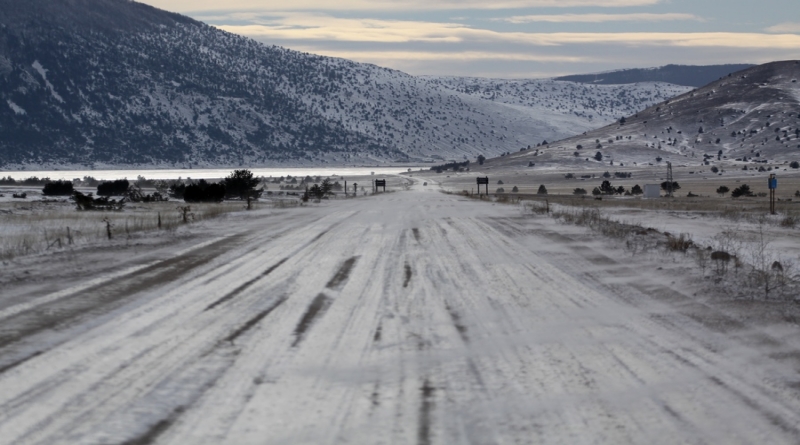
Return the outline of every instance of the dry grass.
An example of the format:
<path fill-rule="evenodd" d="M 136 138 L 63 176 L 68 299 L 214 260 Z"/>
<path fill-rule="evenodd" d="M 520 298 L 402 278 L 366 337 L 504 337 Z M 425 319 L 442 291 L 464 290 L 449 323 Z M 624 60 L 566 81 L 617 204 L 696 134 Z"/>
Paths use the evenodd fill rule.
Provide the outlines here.
<path fill-rule="evenodd" d="M 779 224 L 781 227 L 790 228 L 794 228 L 797 226 L 798 222 L 799 219 L 797 215 L 793 213 L 785 215 L 782 219 L 781 219 Z"/>
<path fill-rule="evenodd" d="M 747 237 L 734 228 L 723 228 L 713 239 L 713 247 L 704 249 L 694 243 L 690 234 L 684 233 L 676 235 L 660 232 L 654 229 L 617 221 L 603 215 L 600 209 L 588 206 L 580 207 L 560 206 L 549 215 L 566 223 L 583 226 L 607 238 L 619 241 L 622 247 L 633 255 L 648 251 L 658 251 L 666 254 L 694 252 L 692 256 L 704 278 L 707 269 L 712 268 L 714 290 L 733 298 L 759 299 L 770 300 L 797 300 L 800 283 L 795 262 L 790 259 L 781 257 L 771 245 L 771 239 L 764 233 L 765 219 L 761 218 L 758 232 L 755 237 Z M 527 202 L 524 207 L 534 213 L 546 214 L 544 203 Z M 712 253 L 725 253 L 725 258 L 715 258 Z M 730 266 L 742 273 L 729 274 Z"/>
<path fill-rule="evenodd" d="M 668 250 L 678 252 L 686 253 L 694 244 L 689 234 L 681 233 L 677 237 L 669 234 L 667 236 L 667 240 L 665 245 Z"/>
<path fill-rule="evenodd" d="M 605 197 L 601 200 L 596 200 L 591 197 L 584 197 L 565 195 L 547 195 L 546 197 L 534 195 L 518 196 L 525 202 L 538 202 L 544 204 L 545 199 L 551 205 L 556 204 L 576 208 L 591 207 L 602 210 L 625 209 L 648 211 L 660 211 L 692 213 L 702 217 L 717 218 L 733 222 L 762 223 L 769 223 L 783 227 L 794 228 L 800 223 L 800 199 L 796 202 L 782 202 L 778 204 L 778 212 L 781 217 L 771 219 L 765 218 L 769 213 L 769 205 L 765 200 L 757 198 L 745 198 L 724 200 L 708 198 L 673 198 L 648 199 L 624 197 Z"/>
<path fill-rule="evenodd" d="M 157 230 L 174 230 L 183 224 L 183 217 L 179 207 L 184 207 L 185 203 L 171 202 L 140 204 L 129 204 L 124 211 L 116 212 L 86 211 L 75 211 L 73 203 L 47 203 L 33 201 L 22 203 L 5 203 L 0 210 L 0 225 L 3 229 L 3 235 L 0 239 L 0 259 L 6 260 L 19 256 L 42 252 L 47 250 L 87 244 L 108 238 L 107 221 L 110 225 L 111 236 L 115 239 L 129 239 L 137 234 Z M 226 202 L 218 204 L 192 204 L 189 214 L 190 222 L 205 220 L 233 212 L 243 211 L 245 205 L 240 202 Z M 280 207 L 289 207 L 282 200 Z M 269 206 L 269 203 L 260 203 L 259 206 Z"/>

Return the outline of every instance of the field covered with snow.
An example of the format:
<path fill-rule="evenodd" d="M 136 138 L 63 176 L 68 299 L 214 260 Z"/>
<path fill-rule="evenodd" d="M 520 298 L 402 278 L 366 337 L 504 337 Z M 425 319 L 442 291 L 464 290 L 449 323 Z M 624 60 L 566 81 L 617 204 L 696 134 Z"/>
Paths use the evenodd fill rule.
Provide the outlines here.
<path fill-rule="evenodd" d="M 237 443 L 795 443 L 800 439 L 798 386 L 799 310 L 792 295 L 775 293 L 766 300 L 758 289 L 729 296 L 723 290 L 735 277 L 749 272 L 744 248 L 739 263 L 723 276 L 712 263 L 700 268 L 693 249 L 671 249 L 665 242 L 666 216 L 681 217 L 659 209 L 639 209 L 665 225 L 647 232 L 644 218 L 626 236 L 643 236 L 639 248 L 632 249 L 610 216 L 625 218 L 618 202 L 600 209 L 602 226 L 579 223 L 586 210 L 558 202 L 546 214 L 540 201 L 506 203 L 441 193 L 442 175 L 414 173 L 410 180 L 390 179 L 390 193 L 324 201 L 299 207 L 236 212 L 165 231 L 56 249 L 3 262 L 0 282 L 0 443 Z"/>

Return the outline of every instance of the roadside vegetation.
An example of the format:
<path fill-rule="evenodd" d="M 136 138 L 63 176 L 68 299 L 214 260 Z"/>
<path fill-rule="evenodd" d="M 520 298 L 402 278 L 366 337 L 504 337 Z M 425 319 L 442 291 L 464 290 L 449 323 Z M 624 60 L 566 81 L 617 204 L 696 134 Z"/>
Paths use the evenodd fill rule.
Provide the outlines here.
<path fill-rule="evenodd" d="M 800 220 L 797 214 L 790 213 L 768 218 L 763 209 L 724 208 L 706 209 L 703 216 L 727 220 L 713 238 L 702 243 L 695 240 L 691 233 L 671 233 L 636 223 L 623 221 L 611 216 L 620 209 L 619 203 L 583 199 L 579 196 L 543 196 L 539 198 L 523 198 L 507 194 L 477 196 L 463 191 L 462 196 L 487 202 L 520 205 L 525 214 L 547 216 L 561 223 L 583 227 L 608 240 L 632 257 L 653 259 L 655 263 L 681 264 L 697 273 L 697 278 L 702 279 L 708 295 L 737 300 L 784 301 L 800 301 L 800 262 L 779 248 L 775 230 L 796 229 Z M 643 203 L 642 207 L 662 211 L 665 207 L 651 206 L 652 203 L 668 202 L 677 209 L 688 200 L 658 199 L 634 202 Z"/>
<path fill-rule="evenodd" d="M 694 263 L 702 278 L 708 280 L 709 295 L 723 295 L 729 298 L 756 300 L 800 300 L 800 272 L 796 259 L 780 254 L 774 236 L 768 235 L 769 220 L 762 216 L 756 223 L 755 233 L 742 230 L 736 225 L 726 226 L 705 245 L 696 242 L 690 233 L 670 233 L 637 224 L 617 220 L 604 214 L 599 208 L 590 206 L 579 207 L 563 206 L 553 206 L 550 202 L 528 201 L 523 204 L 528 212 L 547 215 L 563 223 L 585 227 L 593 232 L 610 239 L 632 256 L 655 255 L 660 261 L 667 260 L 674 262 Z"/>
<path fill-rule="evenodd" d="M 262 191 L 255 188 L 263 181 L 247 170 L 236 170 L 217 184 L 201 180 L 149 181 L 140 176 L 134 183 L 128 180 L 100 181 L 88 176 L 74 181 L 52 181 L 48 178 L 31 178 L 20 180 L 1 178 L 4 186 L 35 187 L 41 186 L 41 200 L 30 199 L 27 192 L 13 193 L 20 198 L 0 204 L 0 225 L 3 229 L 3 235 L 0 239 L 0 259 L 8 260 L 18 256 L 78 247 L 104 240 L 130 240 L 154 231 L 174 232 L 180 226 L 230 213 L 254 208 L 253 200 L 257 200 Z M 297 201 L 288 202 L 277 200 L 266 204 L 275 207 L 297 206 Z M 96 186 L 96 193 L 85 190 Z M 247 201 L 246 208 L 241 201 Z M 234 201 L 225 201 L 227 197 Z"/>
<path fill-rule="evenodd" d="M 149 180 L 140 176 L 134 181 L 127 180 L 101 181 L 89 176 L 70 181 L 34 177 L 22 180 L 0 178 L 5 188 L 0 194 L 12 192 L 15 198 L 0 202 L 0 226 L 3 230 L 0 239 L 0 260 L 6 261 L 16 257 L 63 249 L 70 249 L 108 240 L 128 242 L 158 231 L 170 233 L 185 225 L 239 211 L 266 208 L 293 208 L 311 200 L 334 199 L 344 195 L 344 178 L 300 177 L 289 176 L 272 178 L 257 177 L 247 169 L 232 171 L 230 175 L 217 182 L 201 179 Z M 372 193 L 370 182 L 366 180 L 358 186 L 357 195 L 364 196 Z M 352 182 L 347 193 L 352 197 L 354 191 Z M 38 188 L 41 196 L 33 192 Z M 406 180 L 400 184 L 407 187 Z"/>
<path fill-rule="evenodd" d="M 112 211 L 98 212 L 76 211 L 69 206 L 56 203 L 29 202 L 0 207 L 0 223 L 4 231 L 0 241 L 0 259 L 7 260 L 16 257 L 50 251 L 75 248 L 109 239 L 131 241 L 150 232 L 160 231 L 173 232 L 184 224 L 214 218 L 224 214 L 243 210 L 241 203 L 206 204 L 192 205 L 188 211 L 184 212 L 185 206 L 176 206 L 174 202 L 163 202 L 144 205 L 129 206 L 123 211 Z"/>

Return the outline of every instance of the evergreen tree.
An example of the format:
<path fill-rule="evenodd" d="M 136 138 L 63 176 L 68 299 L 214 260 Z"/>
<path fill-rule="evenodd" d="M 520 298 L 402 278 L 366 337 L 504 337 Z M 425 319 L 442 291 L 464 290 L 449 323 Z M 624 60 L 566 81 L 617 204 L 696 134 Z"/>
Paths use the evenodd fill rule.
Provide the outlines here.
<path fill-rule="evenodd" d="M 227 177 L 223 181 L 226 192 L 226 196 L 233 197 L 245 198 L 249 193 L 253 191 L 260 181 L 259 179 L 255 178 L 253 173 L 245 169 L 240 170 L 235 170 Z"/>

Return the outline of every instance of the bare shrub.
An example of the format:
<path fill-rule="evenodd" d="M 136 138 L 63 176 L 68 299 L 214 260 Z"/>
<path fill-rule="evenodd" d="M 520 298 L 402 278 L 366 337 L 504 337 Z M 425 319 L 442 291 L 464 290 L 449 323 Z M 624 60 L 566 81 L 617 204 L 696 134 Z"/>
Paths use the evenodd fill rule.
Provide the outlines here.
<path fill-rule="evenodd" d="M 723 226 L 722 230 L 713 237 L 712 240 L 714 250 L 724 252 L 730 254 L 732 258 L 734 257 L 738 257 L 742 248 L 743 242 L 739 234 L 740 230 L 734 226 Z"/>
<path fill-rule="evenodd" d="M 712 238 L 713 247 L 713 251 L 710 256 L 718 282 L 727 275 L 731 264 L 737 269 L 742 266 L 739 257 L 743 244 L 738 228 L 729 226 L 724 228 L 719 233 Z"/>
<path fill-rule="evenodd" d="M 798 218 L 796 215 L 792 214 L 787 214 L 781 219 L 779 223 L 781 227 L 791 228 L 795 228 L 798 222 Z"/>
<path fill-rule="evenodd" d="M 538 201 L 534 201 L 526 204 L 525 207 L 531 212 L 537 214 L 544 214 L 548 213 L 548 208 L 546 204 Z"/>
<path fill-rule="evenodd" d="M 743 219 L 744 213 L 742 209 L 730 207 L 725 207 L 720 213 L 720 217 L 726 219 L 733 221 L 739 221 Z"/>
<path fill-rule="evenodd" d="M 758 231 L 751 241 L 748 251 L 748 261 L 750 268 L 747 278 L 750 285 L 753 289 L 759 289 L 763 290 L 765 299 L 769 299 L 771 293 L 776 293 L 789 284 L 789 275 L 786 271 L 790 271 L 793 266 L 789 261 L 782 261 L 770 248 L 771 240 L 765 235 L 762 224 L 758 226 Z"/>
<path fill-rule="evenodd" d="M 690 247 L 692 247 L 694 244 L 689 234 L 682 233 L 677 237 L 667 234 L 666 248 L 670 251 L 676 251 L 686 253 Z"/>
<path fill-rule="evenodd" d="M 643 253 L 648 251 L 656 246 L 655 240 L 651 237 L 648 236 L 649 234 L 647 230 L 640 230 L 629 233 L 625 241 L 625 249 L 634 256 L 640 253 Z"/>
<path fill-rule="evenodd" d="M 695 260 L 698 266 L 701 270 L 703 277 L 705 277 L 706 271 L 709 265 L 710 253 L 707 249 L 697 248 L 695 250 Z"/>

